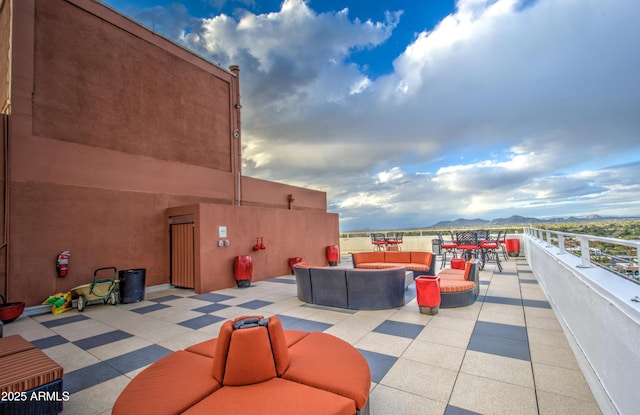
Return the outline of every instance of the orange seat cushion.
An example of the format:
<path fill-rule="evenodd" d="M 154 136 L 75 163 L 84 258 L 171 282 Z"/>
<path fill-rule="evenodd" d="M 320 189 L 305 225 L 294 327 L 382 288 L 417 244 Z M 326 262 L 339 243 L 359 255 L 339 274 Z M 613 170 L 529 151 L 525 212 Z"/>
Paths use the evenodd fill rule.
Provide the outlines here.
<path fill-rule="evenodd" d="M 35 349 L 35 346 L 29 342 L 19 335 L 11 335 L 0 339 L 0 357 L 6 356 L 30 349 Z"/>
<path fill-rule="evenodd" d="M 38 349 L 34 348 L 3 356 L 0 360 L 0 393 L 13 392 L 24 392 L 57 380 L 63 378 L 63 368 Z"/>
<path fill-rule="evenodd" d="M 411 263 L 411 252 L 389 251 L 385 251 L 384 262 L 393 263 Z"/>
<path fill-rule="evenodd" d="M 461 292 L 462 291 L 473 290 L 475 286 L 475 283 L 471 281 L 442 279 L 440 281 L 440 292 L 443 293 Z"/>
<path fill-rule="evenodd" d="M 354 415 L 356 410 L 354 401 L 336 394 L 279 378 L 273 378 L 267 381 L 247 386 L 225 386 L 184 412 L 185 415 L 200 415 L 223 414 L 246 415 L 266 414 L 283 415 L 325 415 L 329 414 L 342 415 Z"/>
<path fill-rule="evenodd" d="M 332 392 L 351 399 L 355 402 L 358 409 L 363 409 L 368 398 L 371 383 L 371 377 L 368 365 L 363 356 L 351 345 L 343 340 L 325 333 L 317 332 L 312 332 L 289 349 L 290 363 L 288 370 L 283 374 L 282 378 Z"/>
<path fill-rule="evenodd" d="M 465 272 L 463 270 L 457 269 L 447 269 L 449 268 L 441 270 L 437 275 L 442 279 L 455 280 L 464 280 L 464 276 Z"/>
<path fill-rule="evenodd" d="M 385 262 L 385 251 L 374 251 L 376 252 L 371 252 L 353 253 L 353 258 L 356 264 L 374 262 Z"/>
<path fill-rule="evenodd" d="M 184 351 L 177 351 L 153 363 L 131 380 L 116 401 L 112 411 L 112 415 L 119 415 L 163 413 L 180 413 L 220 388 L 221 386 L 211 375 L 211 358 Z"/>
<path fill-rule="evenodd" d="M 218 340 L 217 338 L 204 341 L 191 346 L 185 349 L 185 350 L 189 352 L 194 353 L 213 358 L 215 354 L 216 344 Z M 289 347 L 294 344 L 302 338 L 310 333 L 305 331 L 299 330 L 284 330 L 284 334 L 287 346 Z"/>

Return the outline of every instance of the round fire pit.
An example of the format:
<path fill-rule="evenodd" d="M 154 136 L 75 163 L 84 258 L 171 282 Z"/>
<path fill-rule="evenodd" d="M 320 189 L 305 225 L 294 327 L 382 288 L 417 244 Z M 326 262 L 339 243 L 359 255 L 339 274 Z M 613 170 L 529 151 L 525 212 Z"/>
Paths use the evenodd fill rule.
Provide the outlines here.
<path fill-rule="evenodd" d="M 0 304 L 0 320 L 4 323 L 8 323 L 13 321 L 19 317 L 23 313 L 25 306 L 25 302 L 17 302 L 7 303 L 3 295 L 0 294 L 0 298 L 2 299 L 2 304 Z"/>

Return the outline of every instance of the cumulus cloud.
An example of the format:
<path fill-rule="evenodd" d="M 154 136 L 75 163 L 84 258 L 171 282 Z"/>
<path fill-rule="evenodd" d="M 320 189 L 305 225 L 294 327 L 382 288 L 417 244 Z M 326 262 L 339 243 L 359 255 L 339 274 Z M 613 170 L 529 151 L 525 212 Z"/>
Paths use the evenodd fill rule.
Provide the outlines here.
<path fill-rule="evenodd" d="M 194 20 L 182 13 L 164 23 L 181 42 L 222 66 L 241 65 L 244 174 L 328 191 L 329 208 L 340 213 L 343 228 L 421 226 L 466 215 L 498 217 L 516 214 L 535 216 L 587 214 L 639 214 L 637 178 L 640 149 L 640 54 L 634 53 L 640 33 L 640 3 L 626 0 L 457 0 L 456 10 L 431 29 L 417 34 L 414 40 L 393 62 L 393 71 L 374 80 L 348 58 L 355 52 L 374 49 L 390 39 L 402 18 L 402 10 L 389 10 L 381 21 L 363 20 L 351 17 L 347 8 L 336 12 L 318 13 L 304 0 L 285 0 L 278 11 L 259 15 L 243 9 L 234 14 Z"/>

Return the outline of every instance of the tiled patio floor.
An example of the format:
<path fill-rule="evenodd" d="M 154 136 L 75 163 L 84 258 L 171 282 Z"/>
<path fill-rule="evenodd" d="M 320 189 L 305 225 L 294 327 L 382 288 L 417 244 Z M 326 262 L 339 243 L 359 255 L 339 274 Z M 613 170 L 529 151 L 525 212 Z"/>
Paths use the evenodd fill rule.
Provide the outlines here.
<path fill-rule="evenodd" d="M 369 362 L 372 375 L 370 410 L 373 415 L 399 414 L 600 414 L 599 410 L 551 308 L 524 258 L 512 258 L 504 263 L 504 272 L 494 272 L 494 264 L 489 264 L 481 274 L 481 294 L 475 305 L 454 309 L 442 309 L 434 316 L 420 314 L 415 299 L 414 284 L 407 291 L 407 304 L 401 308 L 378 311 L 346 311 L 306 305 L 297 299 L 295 280 L 291 275 L 255 283 L 249 288 L 234 288 L 198 295 L 186 289 L 170 289 L 148 293 L 144 301 L 132 304 L 89 305 L 82 314 L 74 310 L 58 315 L 24 317 L 4 326 L 4 335 L 20 334 L 64 367 L 64 389 L 70 392 L 70 399 L 65 405 L 64 414 L 108 414 L 116 398 L 132 377 L 154 361 L 174 351 L 217 336 L 221 323 L 228 319 L 247 314 L 279 315 L 286 329 L 318 330 L 335 335 L 354 345 Z"/>

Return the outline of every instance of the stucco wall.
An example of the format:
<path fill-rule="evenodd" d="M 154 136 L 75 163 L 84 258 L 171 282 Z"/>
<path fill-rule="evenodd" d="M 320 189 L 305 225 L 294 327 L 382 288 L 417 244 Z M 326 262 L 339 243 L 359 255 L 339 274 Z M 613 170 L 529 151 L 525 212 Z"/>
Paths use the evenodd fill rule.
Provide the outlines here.
<path fill-rule="evenodd" d="M 9 125 L 9 234 L 8 254 L 0 266 L 8 268 L 0 285 L 11 301 L 25 301 L 28 306 L 37 305 L 51 294 L 91 282 L 94 269 L 112 265 L 119 269 L 146 268 L 146 286 L 169 283 L 169 243 L 167 209 L 206 203 L 202 245 L 202 281 L 197 290 L 209 290 L 229 285 L 232 257 L 245 253 L 260 235 L 271 248 L 256 259 L 255 279 L 262 279 L 286 274 L 287 255 L 304 256 L 318 263 L 324 254 L 325 245 L 338 243 L 338 216 L 326 212 L 326 193 L 240 176 L 240 139 L 232 134 L 239 125 L 240 110 L 234 106 L 239 97 L 238 75 L 213 65 L 92 0 L 22 0 L 15 3 L 12 93 L 13 113 L 7 118 Z M 232 245 L 223 252 L 212 248 L 209 227 L 223 219 L 233 236 Z M 61 250 L 71 250 L 69 274 L 65 279 L 56 277 L 54 259 Z M 287 194 L 295 195 L 295 206 L 306 211 L 288 210 Z M 238 177 L 248 185 L 245 193 L 238 189 Z M 237 207 L 242 192 L 242 202 L 255 207 Z"/>
<path fill-rule="evenodd" d="M 326 252 L 326 245 L 337 245 L 339 241 L 338 234 L 339 230 L 338 215 L 315 211 L 304 211 L 238 206 L 227 206 L 215 204 L 199 204 L 167 210 L 167 217 L 189 214 L 194 214 L 195 232 L 196 292 L 205 292 L 235 286 L 233 267 L 234 257 L 242 255 L 251 255 L 253 264 L 253 280 L 258 281 L 290 273 L 287 260 L 291 257 L 301 257 L 310 264 L 327 265 Z M 256 237 L 263 237 L 266 250 L 253 251 L 253 246 L 256 242 Z M 220 226 L 226 227 L 227 233 L 226 238 L 219 238 L 218 232 Z M 229 247 L 218 247 L 219 239 L 229 240 Z"/>
<path fill-rule="evenodd" d="M 207 71 L 153 44 L 106 20 L 112 14 L 105 11 L 103 16 L 94 16 L 68 2 L 57 0 L 38 0 L 36 4 L 35 37 L 35 64 L 33 106 L 33 127 L 35 135 L 149 156 L 156 159 L 170 160 L 227 171 L 231 171 L 231 85 L 232 74 L 212 67 Z"/>

